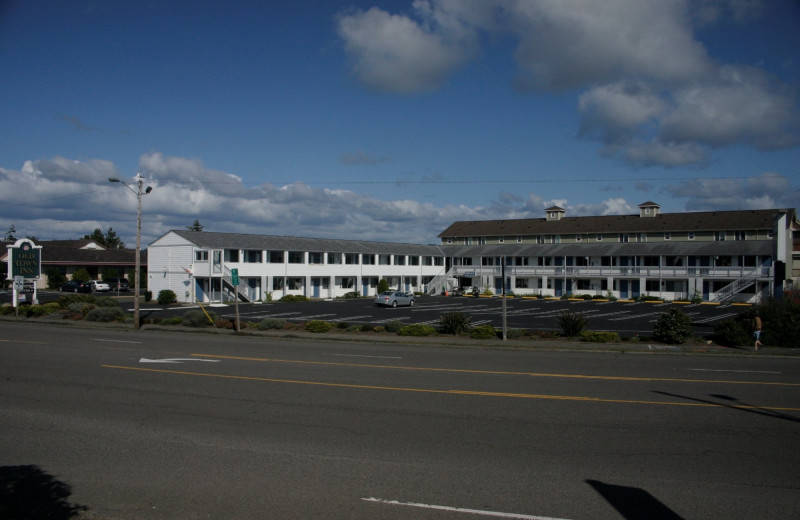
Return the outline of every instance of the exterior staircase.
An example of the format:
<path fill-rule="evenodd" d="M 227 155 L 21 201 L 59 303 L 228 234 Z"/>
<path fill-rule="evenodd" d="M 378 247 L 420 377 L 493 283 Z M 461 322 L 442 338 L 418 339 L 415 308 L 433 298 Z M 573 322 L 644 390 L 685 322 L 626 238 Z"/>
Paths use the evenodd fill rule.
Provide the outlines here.
<path fill-rule="evenodd" d="M 715 301 L 722 303 L 729 303 L 733 298 L 737 294 L 752 284 L 756 282 L 759 277 L 760 270 L 757 269 L 732 282 L 715 293 Z"/>
<path fill-rule="evenodd" d="M 241 285 L 235 286 L 233 284 L 233 278 L 231 270 L 226 266 L 224 269 L 223 280 L 225 284 L 236 296 L 240 301 L 246 302 L 250 302 L 250 300 L 246 293 L 240 289 L 243 287 Z"/>

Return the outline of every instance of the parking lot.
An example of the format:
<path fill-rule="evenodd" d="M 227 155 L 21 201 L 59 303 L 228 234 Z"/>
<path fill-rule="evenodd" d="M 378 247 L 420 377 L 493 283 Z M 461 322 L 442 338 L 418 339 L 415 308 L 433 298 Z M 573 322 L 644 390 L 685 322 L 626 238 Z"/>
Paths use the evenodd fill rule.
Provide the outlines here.
<path fill-rule="evenodd" d="M 536 331 L 561 331 L 556 319 L 564 311 L 580 313 L 588 320 L 587 328 L 591 330 L 615 331 L 624 336 L 649 336 L 659 315 L 676 305 L 692 319 L 696 334 L 706 336 L 712 334 L 716 323 L 746 311 L 747 307 L 726 305 L 658 303 L 618 301 L 617 302 L 521 299 L 506 299 L 506 322 L 508 329 L 524 329 Z M 267 318 L 280 318 L 290 321 L 322 320 L 326 321 L 384 326 L 393 321 L 438 325 L 441 314 L 456 311 L 470 315 L 472 325 L 490 324 L 498 328 L 503 326 L 502 298 L 423 296 L 417 299 L 413 307 L 376 307 L 371 299 L 300 302 L 274 302 L 239 305 L 239 317 L 242 322 L 257 322 Z M 144 303 L 142 310 L 144 316 L 183 313 L 187 308 L 164 308 Z M 221 317 L 235 318 L 234 305 L 212 304 L 208 307 Z"/>

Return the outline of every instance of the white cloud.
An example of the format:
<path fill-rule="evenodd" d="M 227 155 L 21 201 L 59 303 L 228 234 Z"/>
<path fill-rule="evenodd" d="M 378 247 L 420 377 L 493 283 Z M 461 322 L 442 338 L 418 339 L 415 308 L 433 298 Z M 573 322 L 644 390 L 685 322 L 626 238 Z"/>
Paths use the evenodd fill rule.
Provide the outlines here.
<path fill-rule="evenodd" d="M 600 154 L 638 166 L 705 166 L 716 148 L 737 145 L 751 146 L 763 151 L 800 146 L 800 114 L 796 95 L 789 87 L 762 69 L 722 63 L 710 56 L 694 31 L 699 27 L 734 20 L 741 33 L 747 31 L 746 23 L 767 11 L 770 5 L 756 0 L 571 0 L 418 0 L 413 3 L 414 15 L 392 14 L 377 7 L 339 17 L 339 33 L 354 64 L 355 75 L 368 87 L 385 92 L 402 93 L 420 92 L 439 88 L 454 72 L 476 56 L 483 36 L 510 36 L 517 41 L 518 86 L 527 90 L 550 89 L 577 92 L 581 124 L 578 135 L 601 142 Z"/>
<path fill-rule="evenodd" d="M 676 186 L 664 190 L 677 198 L 686 198 L 686 209 L 692 211 L 702 211 L 741 209 L 762 209 L 795 207 L 800 195 L 800 189 L 793 188 L 786 177 L 773 173 L 765 173 L 759 176 L 746 179 L 707 179 L 686 181 Z"/>

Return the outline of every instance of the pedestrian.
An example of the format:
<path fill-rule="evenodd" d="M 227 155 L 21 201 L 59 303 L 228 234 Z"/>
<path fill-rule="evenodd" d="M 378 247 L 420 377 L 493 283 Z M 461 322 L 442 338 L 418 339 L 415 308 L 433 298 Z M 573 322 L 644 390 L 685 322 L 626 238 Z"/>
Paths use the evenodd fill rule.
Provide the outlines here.
<path fill-rule="evenodd" d="M 758 312 L 756 312 L 755 316 L 752 322 L 753 330 L 754 328 L 753 336 L 755 340 L 755 345 L 754 350 L 757 351 L 763 346 L 762 342 L 760 341 L 760 337 L 762 329 L 762 321 L 760 316 Z"/>

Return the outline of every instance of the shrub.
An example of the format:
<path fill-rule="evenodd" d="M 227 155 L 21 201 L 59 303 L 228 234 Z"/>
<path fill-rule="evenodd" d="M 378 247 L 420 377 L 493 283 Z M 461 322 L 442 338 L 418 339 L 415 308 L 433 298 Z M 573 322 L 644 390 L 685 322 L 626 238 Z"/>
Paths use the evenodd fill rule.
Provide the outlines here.
<path fill-rule="evenodd" d="M 488 296 L 493 296 L 493 293 L 491 289 L 487 288 L 482 293 L 483 295 Z"/>
<path fill-rule="evenodd" d="M 356 299 L 361 297 L 360 293 L 357 291 L 352 291 L 345 294 L 344 294 L 342 298 L 347 299 Z"/>
<path fill-rule="evenodd" d="M 286 326 L 286 320 L 279 318 L 266 318 L 259 323 L 257 327 L 261 330 L 282 329 Z"/>
<path fill-rule="evenodd" d="M 151 302 L 152 300 L 152 292 L 151 290 L 147 290 L 145 293 L 145 301 L 147 302 Z"/>
<path fill-rule="evenodd" d="M 177 297 L 173 290 L 165 289 L 160 291 L 159 292 L 157 302 L 160 305 L 168 305 L 177 302 Z"/>
<path fill-rule="evenodd" d="M 673 344 L 681 344 L 686 342 L 692 335 L 691 318 L 678 308 L 671 308 L 666 312 L 661 314 L 654 325 L 653 336 L 655 340 Z"/>
<path fill-rule="evenodd" d="M 453 311 L 451 312 L 440 315 L 440 328 L 443 333 L 456 335 L 469 332 L 472 328 L 470 322 L 472 317 L 460 311 Z"/>
<path fill-rule="evenodd" d="M 179 316 L 174 316 L 172 317 L 166 317 L 161 319 L 160 324 L 163 325 L 181 325 L 183 321 L 183 317 Z"/>
<path fill-rule="evenodd" d="M 741 317 L 725 320 L 720 322 L 715 325 L 713 335 L 713 340 L 720 345 L 731 347 L 746 345 L 752 343 L 749 327 L 749 321 Z"/>
<path fill-rule="evenodd" d="M 312 320 L 307 322 L 306 322 L 304 327 L 307 331 L 315 333 L 322 333 L 327 332 L 334 327 L 332 323 L 326 321 L 316 320 Z"/>
<path fill-rule="evenodd" d="M 39 317 L 45 315 L 47 312 L 45 307 L 41 305 L 28 305 L 25 314 L 29 317 Z"/>
<path fill-rule="evenodd" d="M 360 326 L 360 330 L 363 332 L 369 332 L 373 330 L 373 326 L 369 324 L 363 324 Z"/>
<path fill-rule="evenodd" d="M 509 339 L 513 339 L 525 337 L 528 333 L 523 329 L 508 329 L 506 332 L 506 337 Z"/>
<path fill-rule="evenodd" d="M 349 332 L 358 332 L 362 331 L 364 326 L 362 325 L 350 325 L 346 330 Z"/>
<path fill-rule="evenodd" d="M 119 303 L 113 298 L 104 296 L 102 297 L 98 297 L 95 302 L 98 307 L 119 307 Z"/>
<path fill-rule="evenodd" d="M 570 311 L 562 311 L 557 319 L 557 323 L 561 328 L 565 336 L 571 337 L 579 335 L 587 325 L 587 321 L 582 313 L 574 313 Z"/>
<path fill-rule="evenodd" d="M 57 302 L 48 302 L 43 305 L 43 306 L 46 310 L 46 314 L 51 314 L 57 312 L 61 307 L 59 303 Z"/>
<path fill-rule="evenodd" d="M 336 323 L 336 327 L 340 329 L 347 329 L 351 326 L 347 323 L 342 321 Z"/>
<path fill-rule="evenodd" d="M 7 315 L 14 314 L 15 312 L 15 308 L 10 304 L 7 303 L 0 306 L 0 315 Z"/>
<path fill-rule="evenodd" d="M 86 316 L 86 321 L 105 322 L 109 322 L 116 321 L 124 315 L 124 311 L 118 306 L 116 307 L 97 307 L 88 312 Z"/>
<path fill-rule="evenodd" d="M 404 326 L 399 330 L 397 332 L 398 335 L 405 336 L 412 336 L 419 337 L 428 336 L 436 334 L 436 329 L 432 326 L 421 324 L 410 324 L 405 326 Z"/>
<path fill-rule="evenodd" d="M 396 333 L 404 326 L 402 322 L 398 321 L 395 320 L 390 322 L 386 325 L 386 329 L 387 331 L 392 333 Z"/>
<path fill-rule="evenodd" d="M 584 331 L 580 333 L 581 340 L 587 342 L 600 343 L 604 343 L 619 342 L 620 340 L 619 334 L 617 332 L 603 331 Z"/>
<path fill-rule="evenodd" d="M 75 302 L 70 304 L 66 307 L 70 312 L 84 316 L 88 314 L 91 310 L 95 308 L 94 303 L 84 302 Z"/>
<path fill-rule="evenodd" d="M 208 316 L 203 310 L 190 310 L 183 314 L 182 324 L 185 326 L 201 328 L 210 326 L 215 323 L 218 318 L 215 312 L 208 312 Z"/>
<path fill-rule="evenodd" d="M 377 289 L 377 293 L 380 294 L 382 293 L 390 290 L 389 284 L 387 280 L 383 279 L 382 279 L 378 281 Z"/>
<path fill-rule="evenodd" d="M 473 328 L 470 332 L 470 337 L 474 339 L 490 339 L 497 338 L 497 330 L 493 326 L 489 325 L 483 325 Z"/>
<path fill-rule="evenodd" d="M 386 330 L 385 327 L 381 326 L 375 326 L 373 329 L 374 332 L 379 333 L 383 332 Z"/>
<path fill-rule="evenodd" d="M 67 309 L 73 303 L 93 303 L 96 299 L 92 296 L 87 294 L 73 293 L 68 294 L 61 295 L 58 301 L 61 307 Z"/>
<path fill-rule="evenodd" d="M 309 299 L 309 298 L 303 295 L 286 295 L 282 297 L 281 297 L 279 301 L 286 302 L 311 301 Z"/>
<path fill-rule="evenodd" d="M 761 340 L 764 344 L 783 347 L 792 347 L 797 345 L 797 339 L 800 335 L 800 303 L 790 298 L 784 298 L 779 300 L 771 299 L 752 311 L 752 317 L 758 311 L 763 321 L 763 328 Z"/>

